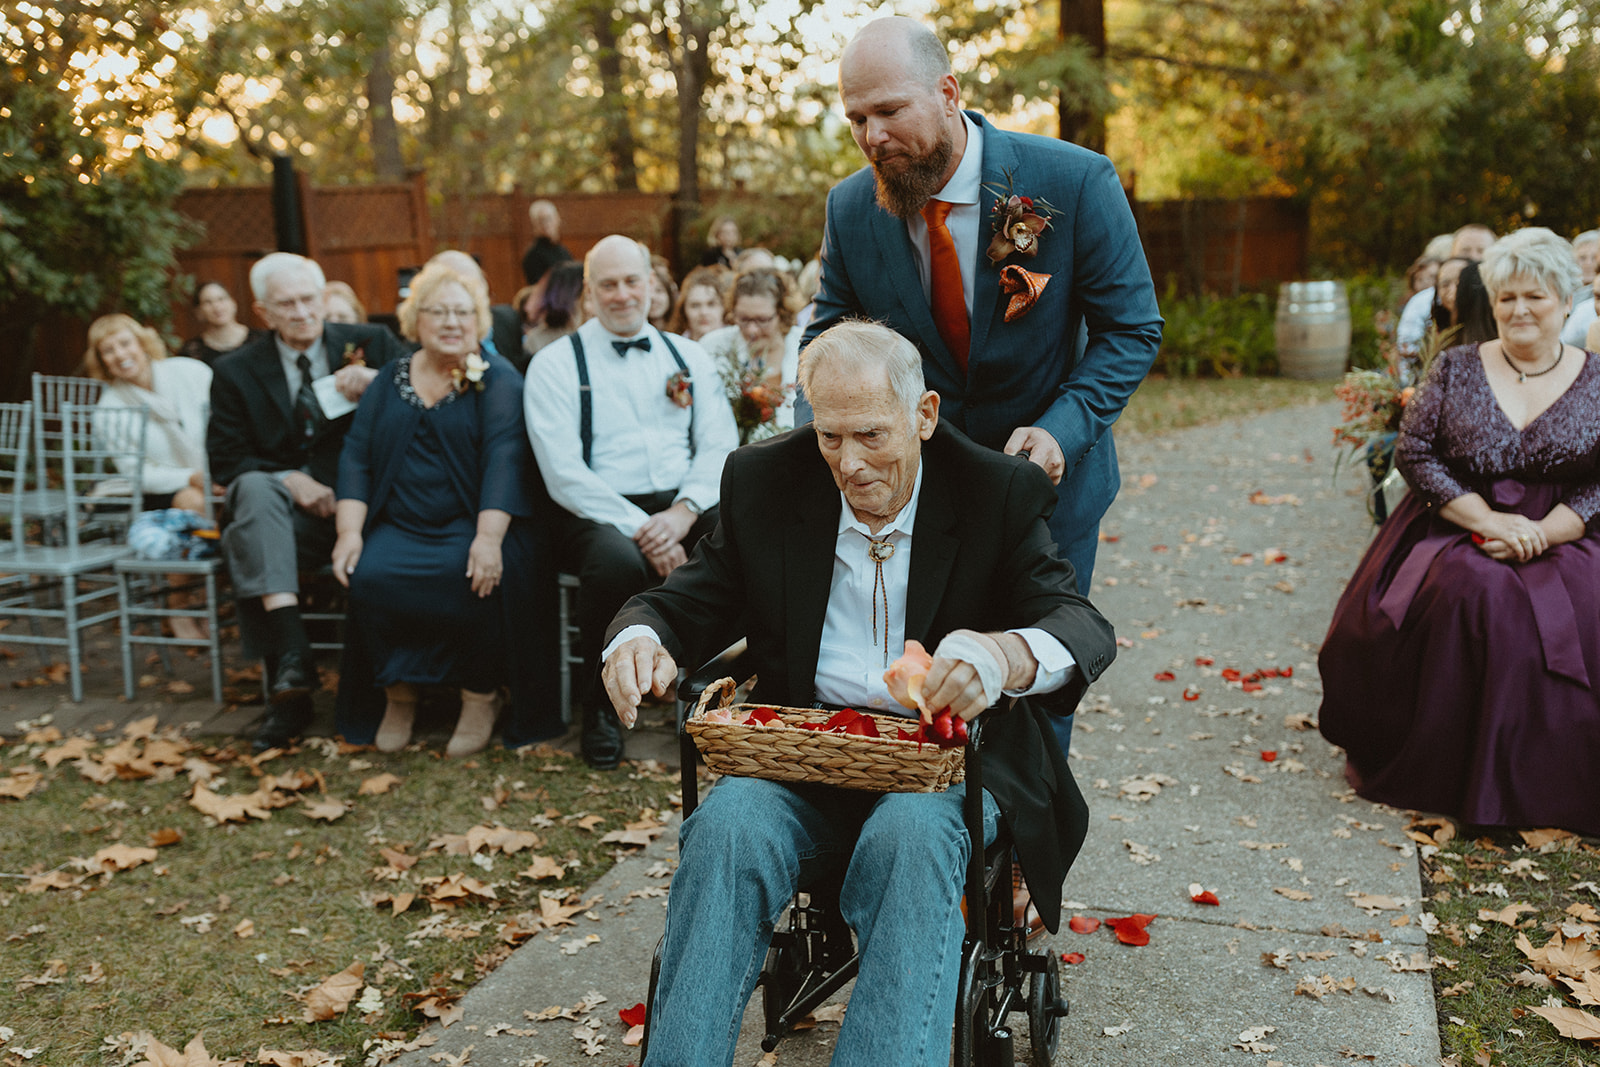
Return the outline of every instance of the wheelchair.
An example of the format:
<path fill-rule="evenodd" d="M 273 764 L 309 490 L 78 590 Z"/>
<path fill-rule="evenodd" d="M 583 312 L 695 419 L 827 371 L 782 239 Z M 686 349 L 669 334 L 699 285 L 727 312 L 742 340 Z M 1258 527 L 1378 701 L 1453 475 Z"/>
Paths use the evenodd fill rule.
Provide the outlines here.
<path fill-rule="evenodd" d="M 978 757 L 983 735 L 981 716 L 968 724 L 964 818 L 972 842 L 963 905 L 966 924 L 953 1030 L 953 1067 L 1013 1067 L 1015 1038 L 1007 1019 L 1014 1013 L 1025 1012 L 1029 1023 L 1029 1043 L 1035 1067 L 1052 1064 L 1070 1004 L 1061 991 L 1060 963 L 1053 951 L 1028 948 L 1026 922 L 1015 921 L 1012 902 L 1013 848 L 1003 822 L 995 844 L 982 848 L 982 780 Z M 774 934 L 757 986 L 762 997 L 765 1028 L 761 1049 L 770 1053 L 796 1026 L 856 976 L 859 964 L 852 934 L 837 904 L 844 874 L 842 870 L 817 883 L 801 888 Z M 689 818 L 698 803 L 698 751 L 685 725 L 699 691 L 719 674 L 702 672 L 680 688 L 677 717 L 684 819 Z M 646 1022 L 640 1062 L 645 1062 L 662 960 L 664 935 L 653 954 L 646 1004 Z"/>

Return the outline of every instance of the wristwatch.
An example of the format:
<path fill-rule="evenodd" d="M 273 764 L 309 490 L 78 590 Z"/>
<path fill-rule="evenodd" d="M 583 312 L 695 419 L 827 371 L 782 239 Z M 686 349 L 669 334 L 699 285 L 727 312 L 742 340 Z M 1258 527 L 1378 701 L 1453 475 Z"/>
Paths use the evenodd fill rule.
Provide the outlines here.
<path fill-rule="evenodd" d="M 700 517 L 703 513 L 703 509 L 690 498 L 685 497 L 680 499 L 676 502 L 682 504 L 693 516 Z"/>

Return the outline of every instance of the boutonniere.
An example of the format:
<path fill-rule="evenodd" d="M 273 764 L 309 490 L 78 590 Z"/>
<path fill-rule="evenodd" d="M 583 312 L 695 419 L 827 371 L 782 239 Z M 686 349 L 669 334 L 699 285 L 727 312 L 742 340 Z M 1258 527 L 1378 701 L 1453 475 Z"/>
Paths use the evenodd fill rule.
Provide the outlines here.
<path fill-rule="evenodd" d="M 465 367 L 452 367 L 451 374 L 456 389 L 461 392 L 471 383 L 480 393 L 484 387 L 483 379 L 490 365 L 476 351 L 467 356 L 464 362 Z"/>
<path fill-rule="evenodd" d="M 364 345 L 349 342 L 345 346 L 342 356 L 342 366 L 366 366 Z"/>
<path fill-rule="evenodd" d="M 1051 226 L 1051 219 L 1057 210 L 1046 201 L 1016 194 L 1013 189 L 1011 176 L 1006 172 L 1004 188 L 984 187 L 997 198 L 992 211 L 993 236 L 986 253 L 996 266 L 1014 253 L 1031 257 L 1037 255 L 1042 234 Z"/>
<path fill-rule="evenodd" d="M 693 402 L 691 378 L 687 370 L 680 369 L 670 376 L 666 382 L 665 394 L 670 401 L 680 408 L 689 408 Z"/>

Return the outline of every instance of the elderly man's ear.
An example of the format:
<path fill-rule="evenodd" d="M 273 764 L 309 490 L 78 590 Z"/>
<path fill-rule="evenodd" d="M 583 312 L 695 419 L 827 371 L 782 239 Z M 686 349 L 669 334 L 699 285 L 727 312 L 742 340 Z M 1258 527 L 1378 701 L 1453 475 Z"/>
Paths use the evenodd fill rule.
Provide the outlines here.
<path fill-rule="evenodd" d="M 918 404 L 918 415 L 917 424 L 918 436 L 924 441 L 930 439 L 935 430 L 938 420 L 938 412 L 941 399 L 939 394 L 932 390 L 927 390 L 921 397 Z"/>

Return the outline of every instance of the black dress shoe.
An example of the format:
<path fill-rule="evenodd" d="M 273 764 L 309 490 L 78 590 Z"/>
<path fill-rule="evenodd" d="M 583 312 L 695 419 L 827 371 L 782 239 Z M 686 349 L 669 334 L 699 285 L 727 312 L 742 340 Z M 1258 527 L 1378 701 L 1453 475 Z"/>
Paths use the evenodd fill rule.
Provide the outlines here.
<path fill-rule="evenodd" d="M 252 751 L 257 754 L 275 748 L 286 748 L 302 735 L 311 722 L 313 715 L 311 701 L 307 698 L 271 704 L 252 741 Z"/>
<path fill-rule="evenodd" d="M 624 744 L 622 726 L 613 709 L 608 704 L 604 706 L 585 706 L 583 713 L 580 749 L 583 758 L 589 767 L 596 770 L 614 770 L 619 766 L 623 753 Z"/>
<path fill-rule="evenodd" d="M 315 676 L 306 652 L 302 650 L 294 650 L 280 655 L 271 670 L 268 691 L 269 701 L 273 706 L 310 696 Z"/>

